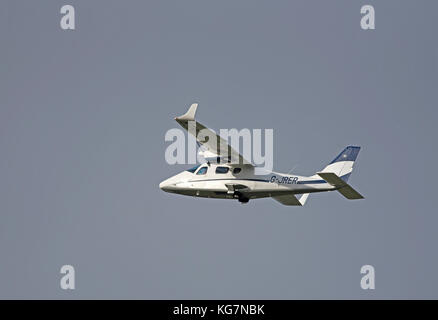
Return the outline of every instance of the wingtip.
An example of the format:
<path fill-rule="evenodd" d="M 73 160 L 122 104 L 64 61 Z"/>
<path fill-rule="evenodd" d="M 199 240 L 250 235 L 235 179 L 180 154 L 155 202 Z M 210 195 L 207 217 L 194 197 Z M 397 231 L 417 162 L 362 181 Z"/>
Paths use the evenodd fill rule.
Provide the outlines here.
<path fill-rule="evenodd" d="M 175 120 L 195 120 L 196 110 L 197 112 L 198 103 L 192 103 L 187 112 L 183 115 L 175 118 Z"/>

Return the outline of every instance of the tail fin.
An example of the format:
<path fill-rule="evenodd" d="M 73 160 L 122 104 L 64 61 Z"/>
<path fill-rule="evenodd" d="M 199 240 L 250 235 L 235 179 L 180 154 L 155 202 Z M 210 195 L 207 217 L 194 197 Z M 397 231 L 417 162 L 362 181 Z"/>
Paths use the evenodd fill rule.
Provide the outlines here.
<path fill-rule="evenodd" d="M 348 146 L 328 165 L 320 172 L 326 173 L 324 172 L 330 172 L 334 173 L 338 176 L 344 181 L 347 182 L 350 175 L 353 169 L 353 166 L 356 159 L 361 148 L 357 146 Z"/>

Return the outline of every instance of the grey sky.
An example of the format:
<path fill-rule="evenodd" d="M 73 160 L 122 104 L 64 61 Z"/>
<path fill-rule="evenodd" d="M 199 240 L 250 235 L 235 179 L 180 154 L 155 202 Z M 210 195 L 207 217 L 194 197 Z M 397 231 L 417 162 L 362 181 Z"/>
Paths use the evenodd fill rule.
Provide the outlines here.
<path fill-rule="evenodd" d="M 0 22 L 0 298 L 207 298 L 255 299 L 334 298 L 438 298 L 438 280 L 436 187 L 436 100 L 438 57 L 436 30 L 438 4 L 434 1 L 137 1 L 10 1 L 1 2 Z M 296 174 L 312 174 L 326 165 L 347 144 L 363 146 L 349 182 L 367 198 L 362 201 L 348 201 L 336 193 L 312 195 L 304 208 L 286 207 L 272 200 L 255 200 L 244 206 L 235 201 L 197 199 L 164 193 L 157 187 L 160 181 L 190 166 L 169 166 L 164 160 L 166 130 L 178 126 L 172 117 L 182 114 L 193 101 L 199 101 L 198 118 L 213 128 L 274 128 L 274 169 L 287 172 L 296 165 Z M 76 290 L 67 292 L 59 289 L 60 266 L 71 263 L 76 269 Z M 360 7 L 366 3 L 376 6 L 376 31 L 360 30 Z M 63 31 L 59 26 L 61 5 L 74 4 L 76 11 L 76 31 Z M 360 288 L 360 266 L 371 263 L 376 269 L 376 291 L 365 291 Z"/>

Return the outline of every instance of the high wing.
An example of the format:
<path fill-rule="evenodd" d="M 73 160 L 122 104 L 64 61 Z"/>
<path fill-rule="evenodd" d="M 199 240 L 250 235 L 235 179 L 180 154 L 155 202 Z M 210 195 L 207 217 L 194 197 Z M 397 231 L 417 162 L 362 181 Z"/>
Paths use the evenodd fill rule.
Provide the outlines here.
<path fill-rule="evenodd" d="M 307 194 L 303 194 L 299 200 L 296 198 L 294 194 L 286 194 L 277 196 L 273 196 L 272 198 L 277 201 L 284 205 L 291 206 L 303 206 L 305 203 L 309 195 L 308 192 Z"/>
<path fill-rule="evenodd" d="M 251 164 L 247 160 L 229 145 L 227 141 L 210 129 L 201 124 L 195 120 L 195 115 L 197 110 L 198 104 L 194 103 L 184 115 L 174 118 L 178 123 L 191 134 L 195 137 L 199 144 L 206 148 L 208 152 L 232 164 Z"/>

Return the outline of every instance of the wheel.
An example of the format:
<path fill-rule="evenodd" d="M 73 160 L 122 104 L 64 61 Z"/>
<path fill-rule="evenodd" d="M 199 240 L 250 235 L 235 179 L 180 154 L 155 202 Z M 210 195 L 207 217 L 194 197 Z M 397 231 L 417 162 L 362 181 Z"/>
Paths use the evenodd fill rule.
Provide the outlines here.
<path fill-rule="evenodd" d="M 245 204 L 243 203 L 247 203 L 249 202 L 249 198 L 243 196 L 239 196 L 238 200 L 239 202 Z"/>

